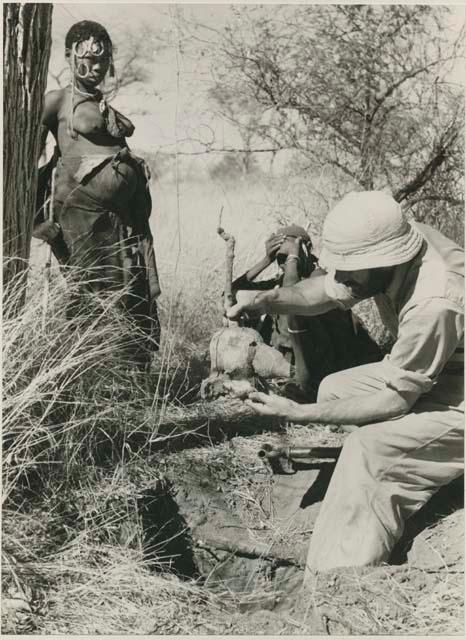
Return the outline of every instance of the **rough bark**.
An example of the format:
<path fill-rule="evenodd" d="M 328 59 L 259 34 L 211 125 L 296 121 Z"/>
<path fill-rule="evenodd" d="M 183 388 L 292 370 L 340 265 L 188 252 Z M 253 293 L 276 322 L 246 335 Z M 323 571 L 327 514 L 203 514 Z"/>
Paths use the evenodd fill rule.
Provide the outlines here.
<path fill-rule="evenodd" d="M 3 5 L 4 103 L 3 119 L 4 125 L 3 169 L 3 247 L 4 263 L 3 272 L 4 284 L 8 284 L 14 277 L 26 268 L 29 257 L 37 182 L 37 161 L 39 154 L 40 129 L 43 95 L 45 90 L 51 43 L 52 4 L 22 3 L 8 3 Z"/>

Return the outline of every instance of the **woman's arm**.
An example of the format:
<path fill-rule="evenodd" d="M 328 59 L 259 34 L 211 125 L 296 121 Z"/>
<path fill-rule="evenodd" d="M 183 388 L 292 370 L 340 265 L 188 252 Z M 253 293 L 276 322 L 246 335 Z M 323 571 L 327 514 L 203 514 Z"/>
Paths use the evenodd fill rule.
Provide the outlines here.
<path fill-rule="evenodd" d="M 281 249 L 287 256 L 283 266 L 284 272 L 282 286 L 287 287 L 293 286 L 301 281 L 300 272 L 300 265 L 303 255 L 301 243 L 301 238 L 290 238 L 282 245 Z M 290 314 L 287 317 L 288 326 L 289 330 L 298 332 L 304 330 L 305 324 L 305 319 L 300 316 Z"/>
<path fill-rule="evenodd" d="M 295 375 L 295 379 L 303 391 L 310 394 L 312 393 L 312 377 L 308 362 L 309 358 L 306 347 L 308 346 L 309 334 L 309 323 L 307 318 L 303 316 L 288 314 L 286 318 L 287 330 L 294 355 Z M 284 247 L 287 252 L 287 258 L 283 266 L 284 272 L 282 287 L 288 287 L 295 285 L 301 280 L 300 273 L 303 266 L 301 262 L 304 258 L 301 238 L 291 238 L 286 242 Z"/>
<path fill-rule="evenodd" d="M 262 282 L 254 283 L 254 279 L 268 267 L 271 263 L 266 256 L 264 257 L 247 271 L 232 282 L 232 289 L 238 291 L 238 290 L 263 289 L 269 289 L 273 287 L 269 285 L 264 287 Z"/>
<path fill-rule="evenodd" d="M 47 139 L 49 131 L 49 130 L 46 125 L 42 124 L 41 125 L 40 135 L 39 146 L 39 150 L 38 157 L 40 158 L 43 154 Z"/>
<path fill-rule="evenodd" d="M 39 157 L 41 156 L 44 150 L 48 134 L 50 132 L 57 138 L 58 122 L 58 115 L 63 95 L 62 90 L 54 90 L 46 94 L 44 98 L 40 136 Z"/>
<path fill-rule="evenodd" d="M 273 234 L 267 240 L 265 244 L 266 255 L 232 283 L 232 289 L 236 290 L 259 289 L 258 283 L 252 286 L 253 280 L 259 275 L 275 260 L 276 254 L 285 239 L 283 235 Z M 262 288 L 271 289 L 270 285 Z"/>

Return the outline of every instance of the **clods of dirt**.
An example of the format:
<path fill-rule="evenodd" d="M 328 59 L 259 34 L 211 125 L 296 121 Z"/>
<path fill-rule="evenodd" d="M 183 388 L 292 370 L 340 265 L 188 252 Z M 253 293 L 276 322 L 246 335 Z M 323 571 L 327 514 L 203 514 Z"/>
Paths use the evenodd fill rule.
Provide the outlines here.
<path fill-rule="evenodd" d="M 177 515 L 179 527 L 178 536 L 170 528 L 171 547 L 175 548 L 179 558 L 192 558 L 194 575 L 201 577 L 207 587 L 214 590 L 230 590 L 236 592 L 253 592 L 270 588 L 290 574 L 302 572 L 309 540 L 317 513 L 333 470 L 333 465 L 326 462 L 299 465 L 299 471 L 291 475 L 275 475 L 269 465 L 257 456 L 265 440 L 283 445 L 284 434 L 269 434 L 248 438 L 238 437 L 214 448 L 198 448 L 175 453 L 171 455 L 164 472 L 170 487 L 170 498 L 177 507 Z M 326 434 L 332 445 L 339 444 L 339 437 L 333 434 Z M 313 434 L 314 443 L 322 443 L 322 434 Z M 159 550 L 167 556 L 170 550 L 159 546 Z M 157 545 L 162 540 L 158 534 Z"/>
<path fill-rule="evenodd" d="M 172 498 L 182 525 L 177 554 L 188 554 L 204 587 L 219 595 L 236 594 L 239 618 L 234 623 L 235 634 L 244 625 L 245 634 L 278 633 L 297 634 L 380 634 L 404 632 L 437 632 L 444 626 L 454 632 L 462 626 L 461 618 L 454 615 L 444 620 L 445 602 L 456 612 L 461 608 L 460 582 L 463 569 L 463 522 L 459 512 L 444 515 L 456 505 L 446 506 L 445 495 L 437 498 L 444 510 L 439 512 L 434 503 L 432 522 L 422 517 L 413 524 L 416 537 L 403 547 L 401 565 L 336 571 L 316 576 L 313 585 L 302 589 L 303 570 L 308 546 L 314 524 L 334 468 L 330 462 L 300 465 L 293 475 L 275 475 L 257 454 L 265 441 L 277 444 L 302 445 L 303 435 L 290 430 L 285 434 L 263 434 L 250 438 L 237 437 L 221 445 L 186 450 L 171 455 L 164 472 L 170 483 Z M 307 445 L 339 446 L 343 436 L 315 429 L 305 436 Z M 445 569 L 451 590 L 443 588 L 439 577 Z M 437 613 L 429 618 L 426 612 L 429 606 Z"/>

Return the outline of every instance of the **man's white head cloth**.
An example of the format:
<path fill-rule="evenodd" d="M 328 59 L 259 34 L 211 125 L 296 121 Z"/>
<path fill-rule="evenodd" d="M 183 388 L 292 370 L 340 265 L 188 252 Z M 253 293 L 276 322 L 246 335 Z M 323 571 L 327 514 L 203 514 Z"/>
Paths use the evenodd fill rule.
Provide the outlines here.
<path fill-rule="evenodd" d="M 334 270 L 347 271 L 399 265 L 412 259 L 420 250 L 423 240 L 421 234 L 409 224 L 403 213 L 399 204 L 387 193 L 379 191 L 370 191 L 366 192 L 351 192 L 340 201 L 327 216 L 323 229 L 323 246 L 319 262 L 327 271 Z"/>

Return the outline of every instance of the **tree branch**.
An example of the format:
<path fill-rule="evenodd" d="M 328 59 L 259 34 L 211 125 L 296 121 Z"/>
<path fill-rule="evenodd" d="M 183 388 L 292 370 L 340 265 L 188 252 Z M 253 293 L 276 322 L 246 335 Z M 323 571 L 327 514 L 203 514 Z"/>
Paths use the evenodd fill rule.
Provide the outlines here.
<path fill-rule="evenodd" d="M 417 174 L 412 180 L 402 187 L 394 194 L 394 198 L 397 202 L 401 202 L 413 193 L 417 191 L 429 181 L 448 156 L 448 148 L 452 145 L 458 134 L 458 128 L 454 128 L 453 132 L 446 132 L 444 143 L 440 142 L 434 150 L 433 155 L 427 163 Z"/>
<path fill-rule="evenodd" d="M 282 146 L 278 147 L 255 149 L 229 148 L 207 148 L 202 151 L 198 151 L 188 152 L 178 151 L 177 154 L 178 155 L 192 156 L 201 155 L 212 153 L 241 153 L 245 154 L 264 153 L 276 153 L 277 151 L 295 148 L 290 146 Z"/>
<path fill-rule="evenodd" d="M 380 98 L 375 98 L 376 105 L 372 112 L 368 117 L 368 121 L 372 122 L 374 120 L 375 116 L 382 105 L 394 92 L 397 89 L 406 82 L 411 79 L 425 72 L 432 67 L 447 61 L 447 60 L 438 59 L 422 67 L 411 71 L 412 72 L 407 73 L 389 87 Z"/>
<path fill-rule="evenodd" d="M 409 208 L 421 202 L 427 201 L 430 202 L 445 202 L 453 206 L 457 206 L 464 207 L 464 200 L 455 198 L 445 195 L 423 195 L 411 200 L 406 204 Z"/>

